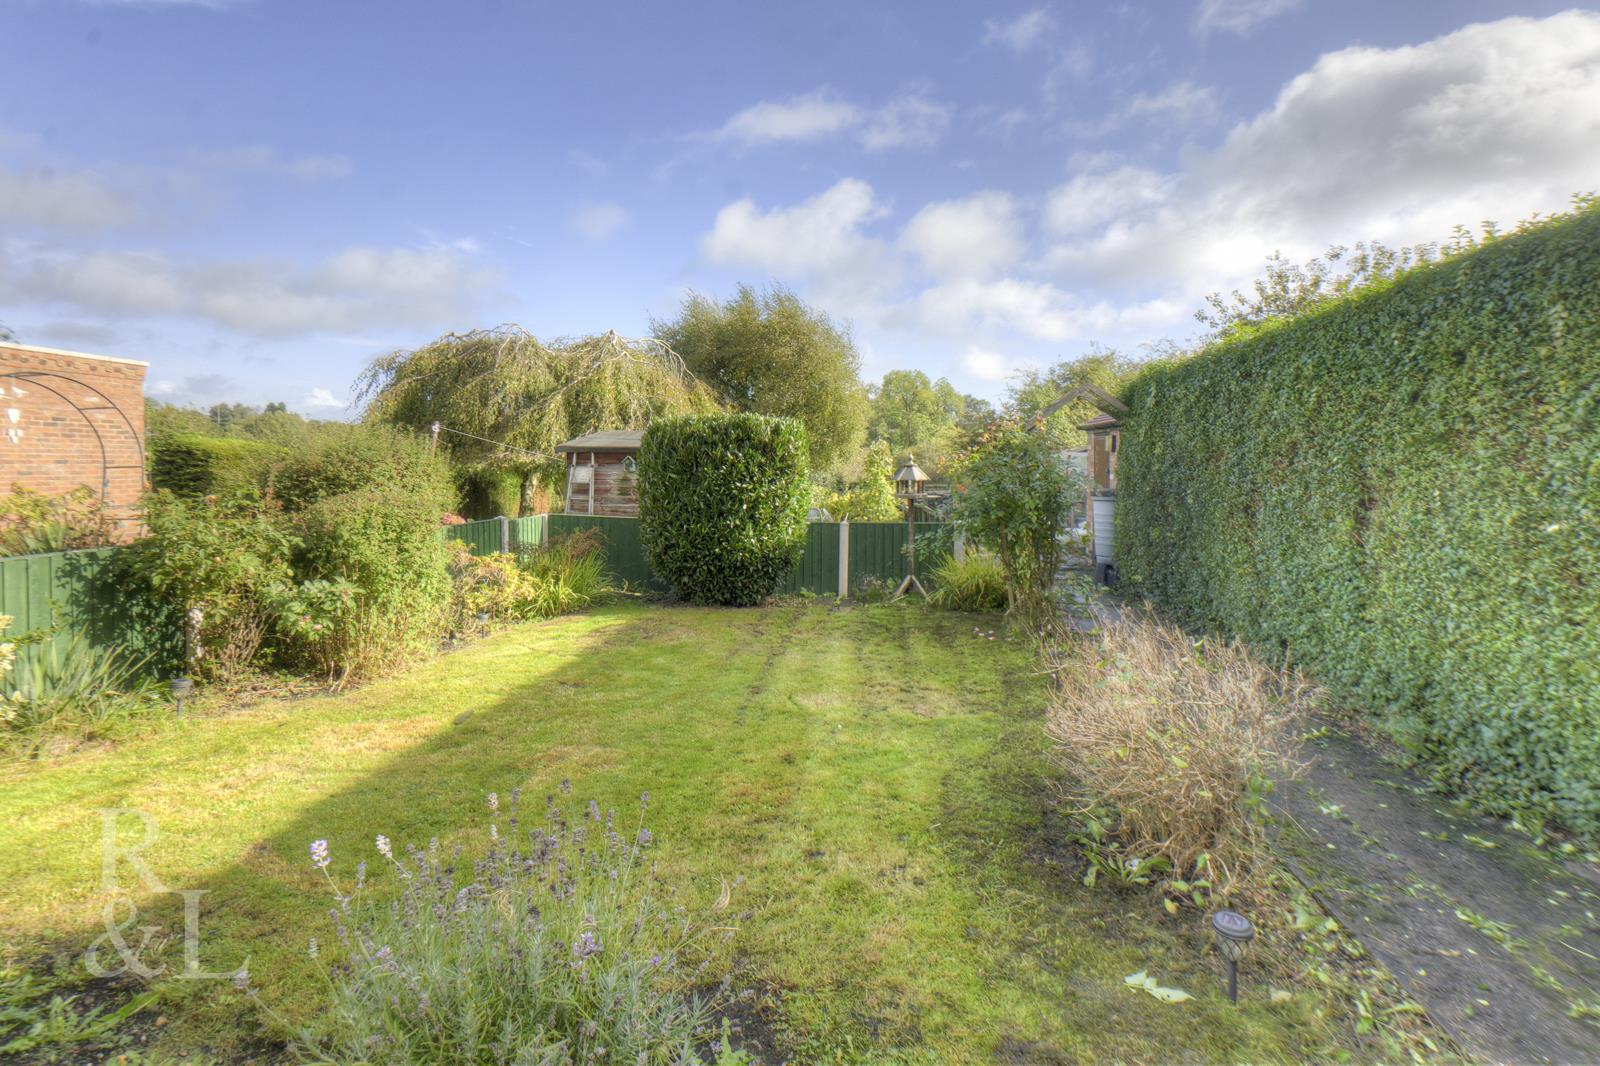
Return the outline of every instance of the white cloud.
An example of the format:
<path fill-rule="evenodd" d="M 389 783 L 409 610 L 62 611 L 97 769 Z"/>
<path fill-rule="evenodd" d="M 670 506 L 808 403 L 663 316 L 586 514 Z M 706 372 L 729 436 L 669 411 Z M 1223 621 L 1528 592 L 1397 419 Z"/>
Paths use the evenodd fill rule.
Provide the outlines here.
<path fill-rule="evenodd" d="M 573 228 L 586 238 L 597 241 L 605 239 L 617 233 L 627 224 L 629 217 L 627 210 L 619 204 L 601 202 L 587 205 L 577 211 L 572 219 Z"/>
<path fill-rule="evenodd" d="M 860 233 L 861 226 L 885 214 L 870 185 L 858 179 L 843 179 L 822 193 L 795 206 L 763 212 L 749 197 L 724 207 L 717 215 L 712 231 L 703 241 L 704 252 L 712 262 L 760 267 L 779 275 L 817 272 L 842 267 L 876 245 Z"/>
<path fill-rule="evenodd" d="M 1203 122 L 1215 116 L 1218 106 L 1216 89 L 1208 86 L 1200 86 L 1188 81 L 1181 81 L 1158 92 L 1135 95 L 1118 110 L 1117 118 L 1121 120 L 1169 120 L 1179 122 Z"/>
<path fill-rule="evenodd" d="M 135 221 L 142 214 L 135 202 L 110 183 L 92 172 L 64 173 L 41 167 L 36 169 L 16 170 L 0 169 L 0 222 L 45 229 L 79 232 L 98 231 Z"/>
<path fill-rule="evenodd" d="M 1455 223 L 1491 218 L 1507 221 L 1562 207 L 1571 192 L 1592 188 L 1600 171 L 1600 15 L 1570 11 L 1542 20 L 1516 18 L 1474 25 L 1416 46 L 1389 49 L 1354 47 L 1325 55 L 1282 89 L 1271 107 L 1231 130 L 1218 148 L 1186 157 L 1183 170 L 1157 178 L 1145 171 L 1132 185 L 1138 196 L 1116 188 L 1114 180 L 1082 173 L 1051 197 L 1052 208 L 1076 188 L 1095 207 L 1078 216 L 1063 207 L 1052 223 L 1085 232 L 1052 250 L 1048 258 L 1065 280 L 1123 281 L 1146 289 L 1159 285 L 1191 295 L 1231 286 L 1256 272 L 1264 255 L 1276 249 L 1300 259 L 1331 243 L 1373 238 L 1399 244 L 1446 237 Z"/>
<path fill-rule="evenodd" d="M 983 40 L 984 44 L 999 44 L 1021 53 L 1030 49 L 1054 28 L 1055 20 L 1047 5 L 1029 10 L 1011 20 L 985 19 Z"/>
<path fill-rule="evenodd" d="M 964 371 L 981 381 L 997 383 L 1003 381 L 1016 369 L 1015 365 L 1000 353 L 977 345 L 969 345 L 959 357 L 959 364 Z"/>
<path fill-rule="evenodd" d="M 859 134 L 860 142 L 870 151 L 908 147 L 931 147 L 941 140 L 950 123 L 950 110 L 920 94 L 910 93 L 897 97 L 870 114 Z"/>
<path fill-rule="evenodd" d="M 284 156 L 271 146 L 257 145 L 224 149 L 190 151 L 187 157 L 191 164 L 208 169 L 288 178 L 309 182 L 347 177 L 353 170 L 353 163 L 348 157 L 336 154 L 324 155 Z"/>
<path fill-rule="evenodd" d="M 806 142 L 833 135 L 858 123 L 863 116 L 856 106 L 837 98 L 825 88 L 780 102 L 763 101 L 738 112 L 727 121 L 717 135 L 721 139 L 754 145 L 782 142 Z"/>
<path fill-rule="evenodd" d="M 1024 240 L 1015 202 L 1008 193 L 985 190 L 964 199 L 930 204 L 921 209 L 904 228 L 900 237 L 901 246 L 919 257 L 927 269 L 940 276 L 959 277 L 982 277 L 1014 262 L 1022 252 Z"/>
<path fill-rule="evenodd" d="M 313 387 L 300 403 L 304 407 L 314 409 L 343 408 L 347 406 L 346 402 L 339 399 L 327 387 Z"/>
<path fill-rule="evenodd" d="M 257 336 L 288 336 L 351 331 L 371 327 L 437 327 L 458 321 L 477 305 L 481 288 L 490 281 L 490 274 L 463 252 L 447 249 L 350 247 L 307 267 L 269 259 L 242 259 L 180 264 L 157 252 L 115 250 L 80 252 L 14 243 L 0 245 L 0 299 L 70 307 L 103 316 L 174 316 L 202 320 Z"/>
<path fill-rule="evenodd" d="M 1122 217 L 1134 209 L 1159 204 L 1166 198 L 1173 179 L 1147 169 L 1126 165 L 1106 170 L 1085 170 L 1051 192 L 1046 200 L 1044 217 L 1047 224 L 1058 233 L 1078 233 L 1094 229 L 1105 223 Z"/>
<path fill-rule="evenodd" d="M 1215 30 L 1221 30 L 1238 34 L 1244 34 L 1258 24 L 1301 6 L 1304 0 L 1200 0 L 1195 17 L 1195 29 L 1202 34 Z"/>
<path fill-rule="evenodd" d="M 942 139 L 950 123 L 950 110 L 918 91 L 906 91 L 877 108 L 864 108 L 843 99 L 824 88 L 783 101 L 763 101 L 734 114 L 712 137 L 716 140 L 751 146 L 813 142 L 850 132 L 868 151 L 912 147 L 929 147 Z"/>
<path fill-rule="evenodd" d="M 1054 107 L 1062 102 L 1069 85 L 1084 82 L 1094 71 L 1094 54 L 1084 42 L 1078 41 L 1061 51 L 1046 75 L 1043 85 L 1043 96 L 1047 105 Z"/>

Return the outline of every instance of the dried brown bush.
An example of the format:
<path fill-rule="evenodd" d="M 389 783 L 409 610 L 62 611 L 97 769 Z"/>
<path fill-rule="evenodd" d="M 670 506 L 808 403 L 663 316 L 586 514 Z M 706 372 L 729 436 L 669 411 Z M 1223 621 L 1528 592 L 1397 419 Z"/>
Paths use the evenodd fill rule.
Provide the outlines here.
<path fill-rule="evenodd" d="M 1248 868 L 1259 844 L 1259 812 L 1273 777 L 1294 771 L 1292 724 L 1315 694 L 1293 671 L 1273 669 L 1240 644 L 1196 639 L 1151 615 L 1136 612 L 1081 641 L 1076 660 L 1061 667 L 1048 727 L 1067 775 L 1066 798 L 1079 813 L 1090 814 L 1122 857 L 1136 860 L 1167 859 L 1174 876 L 1188 877 L 1198 869 L 1225 893 Z"/>

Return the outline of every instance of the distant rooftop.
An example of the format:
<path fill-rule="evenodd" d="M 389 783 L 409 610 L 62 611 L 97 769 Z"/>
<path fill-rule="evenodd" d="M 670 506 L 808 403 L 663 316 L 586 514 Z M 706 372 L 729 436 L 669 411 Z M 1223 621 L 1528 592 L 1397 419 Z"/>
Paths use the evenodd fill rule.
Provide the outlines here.
<path fill-rule="evenodd" d="M 557 453 L 590 452 L 615 452 L 638 451 L 644 432 L 643 430 L 603 430 L 583 435 L 559 444 L 555 449 Z"/>

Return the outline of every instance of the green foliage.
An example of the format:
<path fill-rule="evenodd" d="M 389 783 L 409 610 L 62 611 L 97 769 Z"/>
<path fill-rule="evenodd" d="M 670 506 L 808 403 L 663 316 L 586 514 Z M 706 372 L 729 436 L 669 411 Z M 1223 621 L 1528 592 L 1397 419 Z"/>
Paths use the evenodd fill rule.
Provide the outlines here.
<path fill-rule="evenodd" d="M 110 542 L 113 527 L 98 494 L 85 485 L 61 496 L 49 496 L 17 484 L 10 495 L 0 497 L 0 556 L 15 556 L 104 546 Z"/>
<path fill-rule="evenodd" d="M 844 491 L 827 496 L 823 505 L 836 520 L 846 518 L 854 522 L 874 522 L 893 521 L 904 516 L 904 511 L 896 496 L 894 487 L 895 459 L 887 442 L 878 439 L 867 447 L 861 478 Z"/>
<path fill-rule="evenodd" d="M 357 590 L 349 607 L 327 615 L 328 625 L 313 647 L 315 659 L 335 682 L 377 675 L 429 653 L 445 628 L 452 584 L 446 569 L 448 550 L 438 535 L 437 498 L 398 487 L 361 489 L 321 498 L 295 517 L 301 543 L 297 571 L 304 577 L 347 585 Z"/>
<path fill-rule="evenodd" d="M 150 441 L 150 475 L 153 488 L 169 490 L 177 495 L 192 498 L 259 490 L 265 485 L 267 469 L 284 453 L 278 448 L 252 440 L 209 436 L 196 433 L 172 433 L 152 437 Z"/>
<path fill-rule="evenodd" d="M 105 735 L 125 720 L 137 717 L 151 705 L 144 696 L 152 684 L 140 674 L 146 660 L 121 646 L 100 647 L 78 632 L 65 639 L 17 640 L 19 648 L 0 700 L 0 746 L 32 754 L 50 737 L 84 739 Z"/>
<path fill-rule="evenodd" d="M 944 479 L 948 465 L 967 442 L 995 418 L 994 409 L 987 401 L 960 393 L 944 378 L 932 381 L 920 370 L 887 372 L 873 394 L 868 431 L 872 439 L 886 441 L 896 458 L 914 452 L 921 466 L 936 479 Z"/>
<path fill-rule="evenodd" d="M 276 465 L 272 475 L 272 492 L 290 512 L 305 510 L 323 499 L 351 492 L 380 489 L 405 496 L 411 504 L 431 511 L 433 525 L 455 505 L 455 488 L 446 459 L 433 453 L 426 439 L 400 427 L 350 425 L 325 434 L 307 448 Z"/>
<path fill-rule="evenodd" d="M 247 665 L 261 647 L 272 614 L 265 597 L 267 590 L 292 583 L 289 557 L 294 541 L 283 514 L 249 497 L 186 499 L 163 489 L 146 498 L 146 523 L 148 535 L 116 555 L 122 585 L 131 593 L 146 595 L 178 616 L 198 610 L 198 625 L 191 625 L 189 655 L 198 674 L 214 676 L 228 675 Z"/>
<path fill-rule="evenodd" d="M 1003 611 L 1008 604 L 1004 569 L 994 555 L 969 551 L 960 562 L 952 556 L 944 559 L 931 573 L 932 590 L 929 595 L 929 603 L 939 608 L 962 611 Z M 919 536 L 919 557 L 921 544 Z"/>
<path fill-rule="evenodd" d="M 689 369 L 736 409 L 760 414 L 796 418 L 805 426 L 811 468 L 828 471 L 849 457 L 862 438 L 868 412 L 868 399 L 859 378 L 860 359 L 849 331 L 781 286 L 762 292 L 743 284 L 735 296 L 722 304 L 696 293 L 687 298 L 674 321 L 652 321 L 652 332 L 682 355 Z"/>
<path fill-rule="evenodd" d="M 518 328 L 447 335 L 415 351 L 399 351 L 373 361 L 356 386 L 368 421 L 406 427 L 424 434 L 433 422 L 487 441 L 444 432 L 440 444 L 462 465 L 502 467 L 520 473 L 530 490 L 538 480 L 547 486 L 564 484 L 563 462 L 553 449 L 567 439 L 601 429 L 642 429 L 654 418 L 675 414 L 710 413 L 720 406 L 710 391 L 685 370 L 682 360 L 658 341 L 623 339 L 613 333 L 546 343 Z"/>
<path fill-rule="evenodd" d="M 1600 484 L 1600 207 L 1589 207 L 1318 308 L 1313 314 L 1264 326 L 1209 348 L 1188 362 L 1152 367 L 1130 384 L 1119 467 L 1118 566 L 1133 587 L 1197 626 L 1219 626 L 1309 667 L 1342 698 L 1373 709 L 1432 766 L 1439 785 L 1471 793 L 1493 810 L 1533 806 L 1591 834 L 1600 828 Z"/>
<path fill-rule="evenodd" d="M 113 1052 L 129 1042 L 130 1037 L 117 1031 L 134 1015 L 152 1006 L 158 997 L 153 993 L 141 993 L 114 1007 L 104 1003 L 94 1006 L 78 1003 L 82 996 L 56 975 L 43 976 L 8 965 L 0 971 L 0 1056 L 10 1060 L 48 1063 L 57 1062 L 98 1061 L 121 1062 L 124 1057 Z"/>
<path fill-rule="evenodd" d="M 471 521 L 501 516 L 516 518 L 522 514 L 524 474 L 520 468 L 486 465 L 456 467 L 455 477 L 458 493 L 457 513 Z"/>
<path fill-rule="evenodd" d="M 608 599 L 613 591 L 604 569 L 601 538 L 592 530 L 552 539 L 548 544 L 523 549 L 515 553 L 492 553 L 475 557 L 464 542 L 452 541 L 450 571 L 454 581 L 456 631 L 468 632 L 480 612 L 499 620 L 524 620 L 549 618 L 579 610 Z"/>
<path fill-rule="evenodd" d="M 705 925 L 690 920 L 653 873 L 653 837 L 642 823 L 647 795 L 625 827 L 591 800 L 586 811 L 563 811 L 553 798 L 534 817 L 531 838 L 519 832 L 519 793 L 513 791 L 504 812 L 509 832 L 502 838 L 500 800 L 492 793 L 486 855 L 471 864 L 459 864 L 433 844 L 400 857 L 385 836 L 377 836 L 375 879 L 357 873 L 352 895 L 328 874 L 338 939 L 324 938 L 331 948 L 345 942 L 344 959 L 327 971 L 332 1001 L 318 1024 L 300 1033 L 299 1050 L 308 1061 L 466 1064 L 513 1063 L 542 1066 L 582 1062 L 699 1064 L 694 1048 L 715 1033 L 708 1026 L 712 999 L 692 991 L 713 945 Z M 328 871 L 327 841 L 311 843 L 312 862 Z M 716 932 L 732 934 L 724 919 Z"/>
<path fill-rule="evenodd" d="M 1061 559 L 1060 532 L 1065 528 L 1073 501 L 1083 489 L 1078 479 L 1062 460 L 1055 444 L 1044 434 L 1013 426 L 997 427 L 960 466 L 951 519 L 953 529 L 974 544 L 994 552 L 1003 570 L 1011 609 L 1022 615 L 1025 624 L 1042 624 L 1055 607 L 1050 594 Z"/>
<path fill-rule="evenodd" d="M 1428 244 L 1411 247 L 1391 248 L 1376 242 L 1358 242 L 1352 247 L 1336 245 L 1301 266 L 1276 253 L 1267 258 L 1264 274 L 1253 282 L 1249 295 L 1236 288 L 1227 298 L 1217 292 L 1207 295 L 1207 309 L 1196 312 L 1195 319 L 1210 328 L 1217 339 L 1236 335 L 1269 321 L 1300 316 L 1320 304 L 1341 298 L 1362 288 L 1387 282 L 1412 268 L 1439 258 L 1439 248 Z"/>
<path fill-rule="evenodd" d="M 1117 395 L 1125 382 L 1140 366 L 1114 349 L 1095 348 L 1074 359 L 1061 361 L 1043 372 L 1032 370 L 1023 371 L 1009 386 L 1007 409 L 1025 423 L 1030 423 L 1071 388 L 1082 385 L 1093 385 L 1112 395 Z M 1083 422 L 1103 412 L 1087 399 L 1081 399 L 1060 409 L 1045 421 L 1044 432 L 1059 448 L 1072 449 L 1084 447 L 1088 441 L 1085 432 L 1077 428 Z"/>
<path fill-rule="evenodd" d="M 646 431 L 638 456 L 641 538 L 654 571 L 687 601 L 709 604 L 752 605 L 768 597 L 797 562 L 804 546 L 809 499 L 806 430 L 797 420 L 742 414 L 680 417 L 658 421 Z"/>

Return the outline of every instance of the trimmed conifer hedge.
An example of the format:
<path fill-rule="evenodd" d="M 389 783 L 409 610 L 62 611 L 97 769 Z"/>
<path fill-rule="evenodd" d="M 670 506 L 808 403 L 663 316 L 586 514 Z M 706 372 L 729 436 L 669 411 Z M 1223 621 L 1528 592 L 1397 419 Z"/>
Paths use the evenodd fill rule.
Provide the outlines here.
<path fill-rule="evenodd" d="M 1301 317 L 1216 345 L 1187 361 L 1149 367 L 1129 385 L 1118 474 L 1117 549 L 1119 570 L 1132 587 L 1191 624 L 1224 629 L 1306 665 L 1338 695 L 1377 712 L 1398 738 L 1430 761 L 1440 786 L 1472 794 L 1492 810 L 1553 814 L 1586 834 L 1600 833 L 1600 208 L 1592 207 L 1499 240 Z"/>
<path fill-rule="evenodd" d="M 169 489 L 179 496 L 195 498 L 261 488 L 271 463 L 286 454 L 284 449 L 250 439 L 215 437 L 194 433 L 174 433 L 153 437 L 150 442 L 150 475 L 153 489 Z"/>
<path fill-rule="evenodd" d="M 641 539 L 653 570 L 683 598 L 696 604 L 753 605 L 768 597 L 798 561 L 804 548 L 809 500 L 807 442 L 804 427 L 794 419 L 745 414 L 685 415 L 654 421 L 646 431 L 637 454 Z"/>

